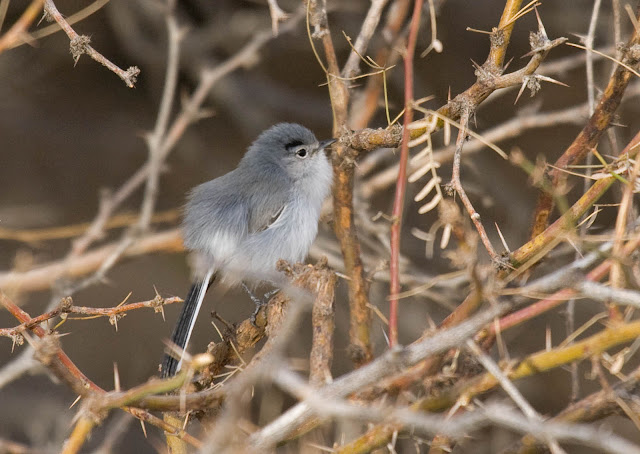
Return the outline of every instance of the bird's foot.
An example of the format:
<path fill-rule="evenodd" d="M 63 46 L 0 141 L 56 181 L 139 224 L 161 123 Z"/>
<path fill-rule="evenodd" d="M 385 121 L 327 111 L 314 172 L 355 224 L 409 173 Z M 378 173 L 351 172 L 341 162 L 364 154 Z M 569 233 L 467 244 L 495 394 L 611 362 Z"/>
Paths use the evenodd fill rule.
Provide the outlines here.
<path fill-rule="evenodd" d="M 247 286 L 243 281 L 242 286 L 249 296 L 255 305 L 255 309 L 250 318 L 253 325 L 257 327 L 256 323 L 256 319 L 258 314 L 262 307 L 266 305 L 272 296 L 279 292 L 279 289 L 275 289 L 271 291 L 264 294 L 262 298 L 257 297 Z"/>

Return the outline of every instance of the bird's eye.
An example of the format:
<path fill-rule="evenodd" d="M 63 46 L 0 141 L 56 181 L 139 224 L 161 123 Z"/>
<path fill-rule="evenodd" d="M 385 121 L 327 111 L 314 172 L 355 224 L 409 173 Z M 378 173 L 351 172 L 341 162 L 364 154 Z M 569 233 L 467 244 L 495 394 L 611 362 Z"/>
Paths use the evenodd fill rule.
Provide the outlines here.
<path fill-rule="evenodd" d="M 301 148 L 296 151 L 296 155 L 300 158 L 306 158 L 308 153 L 307 154 L 307 150 L 305 148 Z"/>

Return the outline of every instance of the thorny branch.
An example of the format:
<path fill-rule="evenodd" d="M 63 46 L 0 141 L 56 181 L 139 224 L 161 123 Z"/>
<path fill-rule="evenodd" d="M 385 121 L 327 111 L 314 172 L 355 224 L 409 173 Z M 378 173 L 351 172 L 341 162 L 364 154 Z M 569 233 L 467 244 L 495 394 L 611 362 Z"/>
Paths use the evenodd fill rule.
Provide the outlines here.
<path fill-rule="evenodd" d="M 58 10 L 53 0 L 45 0 L 44 5 L 44 9 L 47 16 L 55 21 L 64 31 L 70 39 L 70 51 L 75 63 L 77 63 L 82 54 L 88 54 L 92 59 L 101 64 L 121 78 L 129 88 L 133 88 L 140 72 L 139 68 L 135 66 L 130 67 L 126 70 L 123 70 L 109 60 L 93 48 L 90 44 L 90 37 L 85 35 L 79 35 L 69 24 Z"/>

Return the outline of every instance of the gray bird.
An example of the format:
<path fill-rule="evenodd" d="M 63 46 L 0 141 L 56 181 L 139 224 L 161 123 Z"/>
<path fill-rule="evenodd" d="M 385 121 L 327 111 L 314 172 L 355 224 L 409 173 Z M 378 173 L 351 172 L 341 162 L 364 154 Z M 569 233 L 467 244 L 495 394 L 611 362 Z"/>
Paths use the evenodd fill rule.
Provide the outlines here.
<path fill-rule="evenodd" d="M 277 279 L 276 264 L 280 258 L 295 263 L 303 260 L 316 236 L 321 206 L 328 194 L 332 183 L 332 169 L 324 149 L 336 140 L 318 141 L 312 132 L 299 124 L 280 123 L 263 132 L 249 148 L 236 169 L 220 177 L 193 188 L 187 201 L 182 228 L 185 246 L 194 252 L 194 282 L 183 306 L 171 339 L 179 348 L 186 348 L 204 297 L 210 285 L 216 280 L 224 282 L 225 286 L 232 286 L 247 280 L 253 282 Z M 179 371 L 182 360 L 165 354 L 161 371 L 163 377 L 173 376 Z"/>

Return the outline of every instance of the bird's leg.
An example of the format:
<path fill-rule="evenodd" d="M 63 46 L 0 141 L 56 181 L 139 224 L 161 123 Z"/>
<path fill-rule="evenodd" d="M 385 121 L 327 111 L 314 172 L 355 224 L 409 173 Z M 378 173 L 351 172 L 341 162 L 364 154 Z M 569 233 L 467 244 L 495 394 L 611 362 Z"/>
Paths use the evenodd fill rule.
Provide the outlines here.
<path fill-rule="evenodd" d="M 263 297 L 265 303 L 267 303 L 271 298 L 272 297 L 280 291 L 280 289 L 276 288 L 266 293 L 265 293 Z"/>
<path fill-rule="evenodd" d="M 248 294 L 250 298 L 256 306 L 255 310 L 251 316 L 250 320 L 255 327 L 256 323 L 256 318 L 258 313 L 262 307 L 268 303 L 269 299 L 279 291 L 279 289 L 275 289 L 269 292 L 265 293 L 262 299 L 256 296 L 248 287 L 243 281 L 241 284 L 244 289 Z"/>

